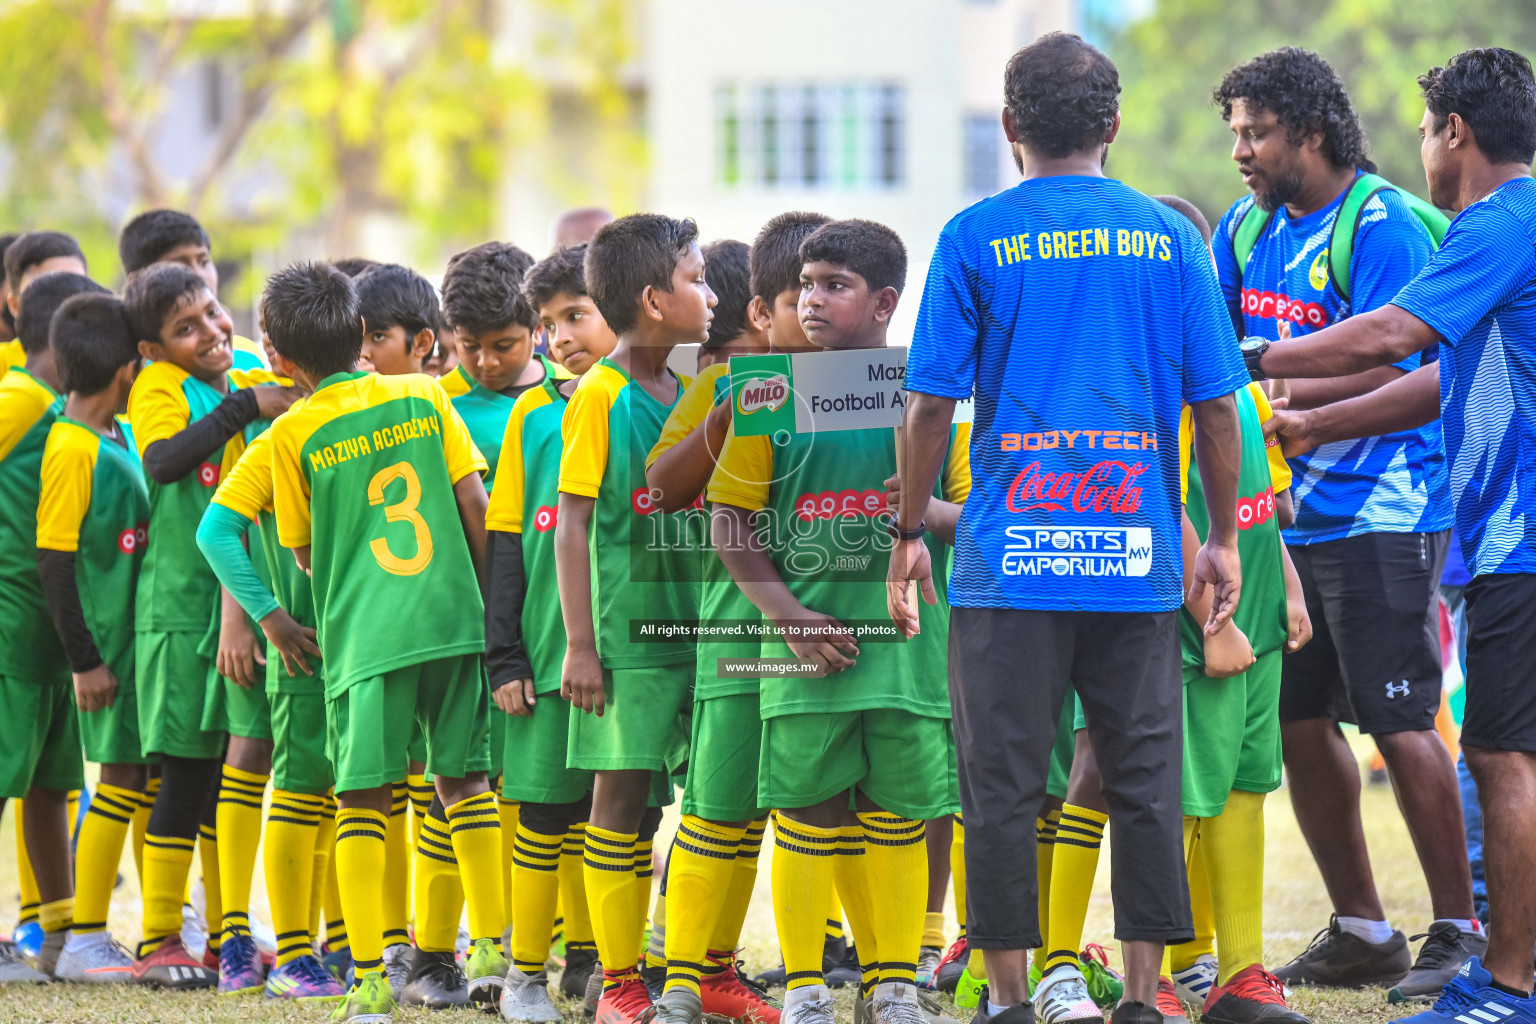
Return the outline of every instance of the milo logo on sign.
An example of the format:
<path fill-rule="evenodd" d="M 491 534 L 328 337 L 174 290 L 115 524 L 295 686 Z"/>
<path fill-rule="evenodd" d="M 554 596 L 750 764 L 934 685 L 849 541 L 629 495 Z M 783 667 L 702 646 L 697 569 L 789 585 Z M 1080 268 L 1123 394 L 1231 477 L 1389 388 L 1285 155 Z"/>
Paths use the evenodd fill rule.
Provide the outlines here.
<path fill-rule="evenodd" d="M 782 407 L 789 395 L 789 384 L 785 375 L 774 375 L 744 384 L 738 395 L 737 406 L 742 415 L 749 415 L 762 410 L 773 411 Z"/>
<path fill-rule="evenodd" d="M 730 384 L 736 435 L 741 436 L 767 436 L 782 432 L 794 433 L 795 429 L 794 376 L 789 355 L 776 353 L 757 356 L 736 356 L 731 359 Z"/>

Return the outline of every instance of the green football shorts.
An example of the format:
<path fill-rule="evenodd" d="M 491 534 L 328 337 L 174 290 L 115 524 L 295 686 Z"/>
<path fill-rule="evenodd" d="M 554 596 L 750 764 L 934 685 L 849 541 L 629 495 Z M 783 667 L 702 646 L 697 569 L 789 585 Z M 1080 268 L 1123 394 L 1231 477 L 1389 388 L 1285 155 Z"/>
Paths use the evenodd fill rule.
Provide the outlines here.
<path fill-rule="evenodd" d="M 590 770 L 644 769 L 666 773 L 682 763 L 688 735 L 683 718 L 689 707 L 695 668 L 691 661 L 678 664 L 629 669 L 603 669 L 607 703 L 602 717 L 577 711 L 570 715 L 567 758 L 568 767 Z"/>
<path fill-rule="evenodd" d="M 426 766 L 429 773 L 454 778 L 489 770 L 488 725 L 489 693 L 480 654 L 443 658 L 407 666 L 356 682 L 326 705 L 329 749 L 335 771 L 335 790 L 340 793 L 405 782 L 408 772 L 408 752 L 413 724 L 419 720 L 426 739 Z"/>
<path fill-rule="evenodd" d="M 4 741 L 0 743 L 0 798 L 23 798 L 32 786 L 65 792 L 84 788 L 84 770 L 79 729 L 73 698 L 73 688 L 66 674 L 63 682 L 44 684 L 13 676 L 0 676 L 0 722 L 5 723 Z"/>
<path fill-rule="evenodd" d="M 208 679 L 212 663 L 198 651 L 204 635 L 188 631 L 175 632 L 141 631 L 136 634 L 135 648 L 140 737 L 144 755 L 165 755 L 195 759 L 223 758 L 228 735 L 221 729 L 206 730 L 203 726 L 209 691 Z"/>
<path fill-rule="evenodd" d="M 413 726 L 407 749 L 408 757 L 411 762 L 424 764 L 427 759 L 427 750 L 426 735 L 419 722 Z"/>
<path fill-rule="evenodd" d="M 1074 723 L 1081 709 L 1075 694 L 1069 690 L 1063 703 L 1063 707 L 1051 753 L 1046 790 L 1049 795 L 1065 801 L 1068 788 L 1071 769 L 1075 754 L 1075 740 Z"/>
<path fill-rule="evenodd" d="M 1282 654 L 1278 649 L 1262 656 L 1242 675 L 1224 679 L 1207 678 L 1199 669 L 1186 670 L 1184 681 L 1184 756 L 1182 797 L 1184 815 L 1210 818 L 1221 814 L 1232 789 L 1269 794 L 1280 786 L 1282 772 L 1282 745 L 1279 714 Z"/>
<path fill-rule="evenodd" d="M 275 789 L 310 795 L 325 795 L 334 784 L 334 775 L 327 753 L 326 703 L 322 693 L 306 694 L 276 693 L 269 695 L 271 707 L 270 723 L 274 745 L 272 759 L 272 781 Z"/>
<path fill-rule="evenodd" d="M 760 716 L 759 693 L 710 697 L 696 701 L 693 708 L 690 751 L 681 813 L 719 822 L 751 821 L 761 817 L 766 811 L 758 805 L 758 774 L 762 748 L 763 721 Z"/>
<path fill-rule="evenodd" d="M 118 680 L 118 691 L 111 706 L 92 712 L 77 711 L 78 726 L 85 759 L 96 764 L 146 764 L 156 760 L 146 756 L 142 750 L 139 719 L 138 698 L 134 681 L 130 678 L 126 687 L 123 677 L 114 673 Z"/>
<path fill-rule="evenodd" d="M 488 736 L 490 763 L 489 776 L 493 781 L 503 775 L 503 758 L 505 743 L 506 721 L 510 716 L 494 705 L 493 701 L 488 703 Z"/>
<path fill-rule="evenodd" d="M 572 706 L 555 691 L 537 696 L 531 716 L 511 716 L 492 705 L 490 716 L 504 719 L 503 732 L 501 795 L 503 799 L 535 803 L 565 804 L 580 800 L 592 787 L 592 772 L 567 767 L 568 732 Z"/>
<path fill-rule="evenodd" d="M 249 689 L 242 687 L 218 673 L 217 667 L 210 667 L 208 683 L 208 701 L 204 708 L 203 727 L 206 731 L 224 731 L 233 736 L 259 740 L 273 740 L 270 699 L 267 693 L 264 677 Z"/>
<path fill-rule="evenodd" d="M 913 820 L 938 818 L 959 811 L 956 756 L 950 720 L 917 715 L 903 710 L 882 708 L 848 712 L 791 714 L 764 719 L 757 802 L 762 807 L 784 810 L 810 807 L 855 788 L 882 809 Z"/>

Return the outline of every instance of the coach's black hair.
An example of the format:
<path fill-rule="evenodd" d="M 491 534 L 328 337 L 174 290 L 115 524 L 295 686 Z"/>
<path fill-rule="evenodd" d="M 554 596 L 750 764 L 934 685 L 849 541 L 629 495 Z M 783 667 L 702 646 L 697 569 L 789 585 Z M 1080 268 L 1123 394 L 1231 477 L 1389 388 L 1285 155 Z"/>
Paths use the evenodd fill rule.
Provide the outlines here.
<path fill-rule="evenodd" d="M 85 263 L 85 257 L 75 238 L 65 233 L 54 231 L 36 231 L 23 234 L 17 238 L 6 248 L 3 261 L 7 282 L 11 290 L 15 293 L 19 281 L 27 269 L 50 259 L 73 256 Z"/>
<path fill-rule="evenodd" d="M 1117 115 L 1120 86 L 1116 65 L 1104 54 L 1075 34 L 1059 32 L 1048 33 L 1014 53 L 1005 67 L 1004 98 L 1017 136 L 1027 149 L 1047 157 L 1062 158 L 1100 145 Z"/>
<path fill-rule="evenodd" d="M 531 255 L 514 245 L 492 240 L 456 254 L 450 259 L 443 280 L 442 301 L 443 319 L 452 328 L 473 336 L 479 336 L 517 324 L 527 327 L 531 331 L 537 327 L 537 309 L 526 300 L 523 290 L 524 277 L 534 261 Z"/>
<path fill-rule="evenodd" d="M 1213 92 L 1213 101 L 1221 107 L 1223 118 L 1229 120 L 1234 102 L 1240 98 L 1253 107 L 1273 112 L 1286 129 L 1288 141 L 1294 146 L 1314 130 L 1323 134 L 1323 153 L 1335 167 L 1375 171 L 1375 164 L 1368 159 L 1364 133 L 1343 83 L 1329 63 L 1316 53 L 1292 45 L 1264 53 L 1230 70 Z"/>
<path fill-rule="evenodd" d="M 672 276 L 679 261 L 697 241 L 697 225 L 690 219 L 678 220 L 661 214 L 643 213 L 626 216 L 603 226 L 588 244 L 584 265 L 589 294 L 610 328 L 618 336 L 636 327 L 639 315 L 638 303 L 646 287 L 671 292 Z"/>
<path fill-rule="evenodd" d="M 39 276 L 29 283 L 24 294 L 25 300 L 17 317 L 17 336 L 25 352 L 32 355 L 48 349 L 50 325 L 54 315 L 67 299 L 83 293 L 110 294 L 107 289 L 86 277 L 67 271 L 57 271 Z"/>
<path fill-rule="evenodd" d="M 1450 114 L 1456 113 L 1472 128 L 1478 148 L 1491 163 L 1531 163 L 1536 153 L 1536 86 L 1530 61 L 1520 53 L 1504 48 L 1495 47 L 1466 50 L 1452 57 L 1446 66 L 1432 68 L 1418 79 L 1436 134 L 1443 130 Z"/>
<path fill-rule="evenodd" d="M 161 342 L 160 332 L 170 314 L 183 300 L 210 293 L 206 281 L 192 269 L 180 263 L 153 263 L 129 276 L 123 295 L 130 327 L 139 341 Z"/>
<path fill-rule="evenodd" d="M 361 352 L 363 326 L 357 292 L 351 279 L 328 263 L 300 261 L 270 277 L 259 305 L 267 335 L 277 351 L 317 379 L 353 369 Z"/>
<path fill-rule="evenodd" d="M 829 223 L 810 235 L 801 245 L 800 256 L 803 264 L 820 261 L 842 266 L 863 277 L 871 293 L 890 286 L 900 294 L 904 288 L 907 269 L 907 250 L 895 231 L 886 226 L 869 220 L 850 219 Z"/>
<path fill-rule="evenodd" d="M 750 255 L 750 289 L 753 296 L 761 298 L 771 307 L 777 296 L 788 290 L 799 291 L 802 262 L 799 255 L 800 246 L 809 235 L 833 219 L 823 214 L 800 211 L 791 211 L 774 216 L 762 228 L 751 246 Z"/>
<path fill-rule="evenodd" d="M 704 349 L 713 350 L 737 338 L 748 328 L 748 308 L 752 297 L 749 272 L 750 249 L 745 243 L 732 239 L 713 241 L 703 248 L 706 283 L 718 297 Z"/>
<path fill-rule="evenodd" d="M 381 264 L 376 261 L 362 257 L 350 257 L 331 261 L 331 265 L 349 277 L 355 279 L 368 270 Z"/>
<path fill-rule="evenodd" d="M 440 309 L 437 294 L 431 283 L 412 269 L 396 264 L 377 264 L 353 278 L 360 313 L 367 331 L 381 331 L 399 325 L 411 339 L 421 331 L 429 329 L 436 333 L 440 330 Z"/>
<path fill-rule="evenodd" d="M 126 307 L 115 295 L 100 293 L 75 294 L 60 305 L 51 322 L 49 336 L 64 390 L 85 395 L 98 394 L 108 386 L 121 367 L 139 360 L 137 344 L 127 320 Z"/>
<path fill-rule="evenodd" d="M 189 244 L 210 247 L 209 238 L 199 222 L 188 213 L 167 209 L 157 209 L 142 213 L 130 220 L 119 235 L 118 252 L 125 272 L 130 274 L 161 260 L 166 254 L 183 245 Z"/>
<path fill-rule="evenodd" d="M 562 249 L 558 249 L 529 269 L 523 280 L 523 295 L 536 312 L 558 295 L 563 293 L 572 296 L 587 296 L 584 268 L 584 260 L 588 243 L 580 243 Z"/>

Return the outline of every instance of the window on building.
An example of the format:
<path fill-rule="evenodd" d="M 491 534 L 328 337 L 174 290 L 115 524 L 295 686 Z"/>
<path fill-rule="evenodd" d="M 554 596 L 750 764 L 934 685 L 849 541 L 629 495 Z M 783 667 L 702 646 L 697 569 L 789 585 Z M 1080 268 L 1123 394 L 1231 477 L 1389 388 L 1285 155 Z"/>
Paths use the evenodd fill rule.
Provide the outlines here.
<path fill-rule="evenodd" d="M 720 84 L 715 93 L 716 178 L 722 185 L 779 188 L 894 188 L 905 183 L 906 130 L 905 87 L 887 82 L 739 83 Z"/>
<path fill-rule="evenodd" d="M 964 125 L 964 173 L 966 191 L 972 196 L 981 197 L 993 194 L 999 188 L 999 164 L 1002 144 L 1005 140 L 999 118 L 993 114 L 973 114 L 966 117 Z"/>

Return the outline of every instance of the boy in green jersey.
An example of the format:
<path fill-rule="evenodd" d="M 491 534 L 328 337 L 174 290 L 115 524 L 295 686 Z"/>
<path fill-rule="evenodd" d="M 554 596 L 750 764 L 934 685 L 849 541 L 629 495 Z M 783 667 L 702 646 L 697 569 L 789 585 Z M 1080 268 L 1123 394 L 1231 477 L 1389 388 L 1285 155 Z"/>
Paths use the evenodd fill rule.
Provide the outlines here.
<path fill-rule="evenodd" d="M 827 681 L 765 676 L 761 682 L 762 748 L 757 780 L 759 805 L 779 810 L 773 873 L 774 906 L 787 969 L 786 1022 L 825 1019 L 832 1012 L 822 973 L 823 914 L 836 878 L 866 967 L 864 995 L 872 1021 L 918 1020 L 921 1012 L 914 981 L 924 916 L 924 821 L 955 812 L 959 800 L 945 676 L 948 615 L 943 596 L 945 557 L 934 556 L 939 604 L 920 607 L 921 631 L 909 642 L 857 642 L 848 621 L 881 622 L 887 599 L 878 556 L 888 546 L 886 480 L 896 468 L 896 432 L 881 429 L 795 434 L 782 446 L 768 438 L 729 438 L 709 486 L 714 547 L 742 591 L 781 634 L 763 640 L 761 656 L 812 661 Z M 809 340 L 827 349 L 881 348 L 905 278 L 906 252 L 895 232 L 869 221 L 841 221 L 820 228 L 802 244 L 800 319 Z M 952 436 L 939 498 L 962 503 L 969 488 L 968 442 L 963 429 Z"/>
<path fill-rule="evenodd" d="M 0 963 L 0 977 L 36 981 L 51 973 L 72 919 L 66 795 L 84 784 L 77 716 L 72 704 L 68 661 L 50 620 L 37 569 L 35 546 L 42 460 L 50 430 L 63 407 L 62 386 L 49 340 L 49 324 L 56 310 L 71 296 L 105 290 L 79 274 L 55 271 L 29 282 L 16 324 L 27 359 L 0 379 L 0 607 L 6 627 L 0 631 L 0 722 L 5 723 L 4 742 L 0 742 L 0 800 L 24 797 L 17 824 L 18 849 L 32 865 L 30 892 L 23 877 L 24 905 L 30 902 L 46 938 L 35 964 L 43 976 L 13 961 Z"/>
<path fill-rule="evenodd" d="M 388 1022 L 396 1004 L 383 971 L 385 834 L 395 785 L 405 782 L 411 723 L 420 720 L 427 735 L 429 769 L 445 806 L 451 847 L 461 866 L 473 945 L 466 966 L 469 997 L 482 1003 L 495 1001 L 508 966 L 499 946 L 504 923 L 499 825 L 494 794 L 489 791 L 483 608 L 477 581 L 483 564 L 485 497 L 479 473 L 483 468 L 465 427 L 437 383 L 423 376 L 386 377 L 353 371 L 364 330 L 352 281 L 327 264 L 297 264 L 271 278 L 261 304 L 267 332 L 276 351 L 294 364 L 296 382 L 313 390 L 304 404 L 272 425 L 274 503 L 280 541 L 310 573 L 320 646 L 325 658 L 326 717 L 339 806 L 335 860 L 357 980 L 335 1016 L 341 1021 Z M 408 631 L 387 609 L 416 608 Z"/>
<path fill-rule="evenodd" d="M 134 596 L 147 538 L 149 502 L 138 458 L 115 417 L 123 413 L 141 360 L 121 302 L 108 294 L 81 294 L 66 301 L 52 320 L 51 345 L 66 394 L 64 407 L 50 429 L 43 456 L 36 531 L 36 564 L 53 622 L 73 674 L 75 700 L 85 757 L 100 765 L 100 779 L 81 829 L 75 855 L 75 921 L 53 973 L 57 979 L 91 982 L 127 981 L 133 958 L 107 932 L 107 915 L 123 846 L 147 779 L 147 761 L 140 748 L 134 665 Z"/>
<path fill-rule="evenodd" d="M 182 897 L 200 822 L 205 896 L 211 928 L 206 962 L 216 958 L 221 928 L 219 856 L 212 827 L 227 738 L 222 729 L 205 729 L 214 663 L 207 655 L 210 621 L 222 598 L 218 581 L 196 547 L 177 540 L 191 537 L 223 473 L 239 459 L 248 425 L 280 414 L 298 397 L 294 389 L 279 386 L 270 372 L 232 369 L 232 322 L 200 274 L 181 263 L 155 263 L 131 276 L 123 298 L 141 355 L 150 362 L 135 381 L 128 403 L 129 424 L 144 467 L 150 502 L 150 536 L 167 539 L 148 548 L 141 569 L 135 609 L 140 736 L 144 754 L 160 758 L 163 778 L 149 819 L 144 860 L 144 925 L 133 977 L 141 983 L 175 987 L 206 987 L 218 980 L 186 952 L 179 937 Z M 244 775 L 241 800 L 259 805 L 271 755 L 265 742 L 229 742 L 230 767 Z"/>
<path fill-rule="evenodd" d="M 555 577 L 554 545 L 563 413 L 582 373 L 611 352 L 618 341 L 587 294 L 583 271 L 585 244 L 556 252 L 530 269 L 523 283 L 524 297 L 538 312 L 539 321 L 578 378 L 558 381 L 550 377 L 524 392 L 514 405 L 500 449 L 499 487 L 490 497 L 487 520 L 490 583 L 487 598 L 487 663 L 493 699 L 505 723 L 501 796 L 519 808 L 511 844 L 512 949 L 501 1009 L 506 1020 L 551 1023 L 560 1017 L 548 994 L 544 965 L 558 908 L 563 908 L 566 960 L 560 986 L 568 997 L 582 998 L 597 958 L 579 858 L 564 853 L 583 844 L 591 805 L 592 772 L 566 767 L 570 705 L 558 697 L 566 640 Z"/>
<path fill-rule="evenodd" d="M 676 344 L 704 342 L 716 297 L 706 284 L 695 224 L 649 213 L 625 217 L 603 227 L 589 244 L 584 261 L 587 290 L 619 344 L 586 372 L 564 411 L 555 534 L 557 580 L 567 643 L 560 691 L 580 714 L 571 715 L 567 765 L 595 771 L 593 807 L 585 845 L 585 883 L 605 982 L 597 1013 L 599 1024 L 628 1024 L 652 1006 L 636 967 L 646 908 L 637 897 L 636 853 L 654 773 L 672 768 L 693 678 L 693 642 L 636 643 L 631 639 L 647 621 L 696 617 L 697 528 L 686 515 L 657 511 L 644 479 L 644 460 L 688 382 L 667 369 L 667 357 Z"/>

